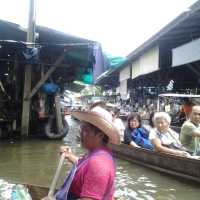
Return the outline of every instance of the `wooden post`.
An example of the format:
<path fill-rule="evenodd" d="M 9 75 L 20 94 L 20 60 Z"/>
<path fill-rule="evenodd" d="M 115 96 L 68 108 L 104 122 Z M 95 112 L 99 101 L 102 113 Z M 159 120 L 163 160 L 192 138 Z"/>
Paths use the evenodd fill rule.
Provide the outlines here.
<path fill-rule="evenodd" d="M 26 97 L 26 98 L 31 99 L 34 95 L 45 82 L 50 76 L 57 68 L 62 62 L 65 56 L 65 52 L 63 52 L 60 57 L 56 60 L 52 67 L 50 67 L 50 68 L 40 80 L 32 90 Z"/>
<path fill-rule="evenodd" d="M 29 127 L 30 113 L 30 109 L 31 99 L 27 98 L 31 91 L 31 84 L 32 68 L 30 64 L 29 64 L 25 66 L 25 74 L 24 85 L 23 104 L 22 117 L 21 130 L 21 134 L 23 137 L 27 137 L 29 133 Z M 35 7 L 36 0 L 30 0 L 29 15 L 29 21 L 27 35 L 27 42 L 29 43 L 29 47 L 32 46 L 35 41 Z"/>
<path fill-rule="evenodd" d="M 57 130 L 60 135 L 64 134 L 63 133 L 63 127 L 62 116 L 60 102 L 60 98 L 57 94 L 55 97 L 55 103 L 56 117 Z"/>
<path fill-rule="evenodd" d="M 44 70 L 45 72 L 44 65 L 42 64 L 40 65 L 41 69 L 41 79 L 44 75 Z"/>
<path fill-rule="evenodd" d="M 24 87 L 23 104 L 22 118 L 21 133 L 22 136 L 28 136 L 29 131 L 29 127 L 30 111 L 30 103 L 31 103 L 30 99 L 26 98 L 29 93 L 30 95 L 31 87 L 31 78 L 32 72 L 31 74 L 32 67 L 31 65 L 27 65 L 26 67 L 25 65 L 25 74 Z"/>

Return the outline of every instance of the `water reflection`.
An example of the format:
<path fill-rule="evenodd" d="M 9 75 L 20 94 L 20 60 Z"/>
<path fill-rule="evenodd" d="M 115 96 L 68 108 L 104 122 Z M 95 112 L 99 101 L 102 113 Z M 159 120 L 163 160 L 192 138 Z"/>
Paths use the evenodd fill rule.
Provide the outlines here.
<path fill-rule="evenodd" d="M 116 196 L 121 200 L 127 200 L 132 199 L 141 200 L 163 200 L 186 199 L 190 199 L 195 200 L 199 199 L 199 194 L 200 190 L 198 185 L 185 182 L 176 179 L 176 178 L 167 176 L 153 171 L 141 166 L 135 165 L 125 161 L 118 160 L 117 185 L 117 189 Z"/>
<path fill-rule="evenodd" d="M 80 146 L 76 139 L 78 132 L 78 122 L 68 119 L 73 126 L 70 129 L 69 135 L 62 141 L 30 140 L 21 142 L 16 140 L 14 143 L 4 142 L 0 142 L 0 177 L 10 180 L 41 185 L 49 186 L 58 164 L 59 157 L 58 152 L 59 146 L 65 144 L 69 145 L 76 154 L 81 155 L 85 152 Z M 200 189 L 198 185 L 192 184 L 178 180 L 175 178 L 164 175 L 134 164 L 130 164 L 128 161 L 117 160 L 117 176 L 116 187 L 117 189 L 116 196 L 121 200 L 173 200 L 181 199 L 199 200 Z M 60 180 L 59 185 L 61 185 L 65 175 L 71 166 L 67 161 L 62 169 L 62 177 Z"/>

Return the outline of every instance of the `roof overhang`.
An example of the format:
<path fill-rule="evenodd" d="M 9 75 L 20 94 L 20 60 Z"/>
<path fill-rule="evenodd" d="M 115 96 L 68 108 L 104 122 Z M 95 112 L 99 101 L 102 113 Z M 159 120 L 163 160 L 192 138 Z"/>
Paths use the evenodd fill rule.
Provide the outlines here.
<path fill-rule="evenodd" d="M 200 36 L 200 23 L 199 25 L 200 17 L 200 1 L 198 1 L 186 11 L 181 14 L 152 37 L 140 46 L 137 48 L 127 56 L 128 59 L 133 60 L 142 54 L 150 48 L 151 48 L 156 45 L 161 41 L 168 41 L 173 40 L 180 41 L 177 43 L 181 43 L 186 42 Z"/>
<path fill-rule="evenodd" d="M 188 94 L 184 94 L 170 93 L 166 93 L 164 94 L 160 94 L 157 96 L 162 97 L 171 97 L 186 98 L 200 98 L 200 95 Z"/>

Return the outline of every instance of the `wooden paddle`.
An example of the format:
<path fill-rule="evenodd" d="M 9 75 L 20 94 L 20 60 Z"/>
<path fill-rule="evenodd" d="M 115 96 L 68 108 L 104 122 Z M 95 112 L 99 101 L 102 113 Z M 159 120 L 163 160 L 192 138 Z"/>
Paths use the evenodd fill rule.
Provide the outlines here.
<path fill-rule="evenodd" d="M 47 196 L 41 199 L 44 200 L 56 200 L 54 196 L 55 188 L 56 188 L 56 184 L 57 184 L 60 173 L 65 159 L 65 153 L 62 153 L 60 159 L 59 163 L 57 168 L 52 182 L 48 193 L 48 196 Z"/>

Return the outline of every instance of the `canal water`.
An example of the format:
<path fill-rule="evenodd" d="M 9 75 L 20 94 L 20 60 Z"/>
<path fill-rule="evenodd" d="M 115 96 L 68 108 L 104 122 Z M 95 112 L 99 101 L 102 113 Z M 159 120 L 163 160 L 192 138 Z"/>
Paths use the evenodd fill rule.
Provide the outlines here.
<path fill-rule="evenodd" d="M 70 146 L 74 152 L 78 155 L 84 154 L 84 151 L 81 147 L 76 137 L 78 133 L 78 123 L 69 118 L 68 119 L 72 126 L 70 129 L 69 134 L 61 141 L 39 140 L 17 141 L 8 141 L 0 142 L 0 178 L 24 183 L 28 183 L 45 186 L 49 186 L 51 182 L 59 160 L 58 150 L 60 146 L 66 144 Z M 167 176 L 138 165 L 132 164 L 126 161 L 121 160 L 117 160 L 117 180 L 116 189 L 117 187 L 116 196 L 121 200 L 200 200 L 200 185 L 192 183 L 192 184 L 182 180 L 178 180 L 177 178 Z M 66 161 L 64 165 L 58 185 L 62 184 L 64 176 L 72 165 Z"/>

